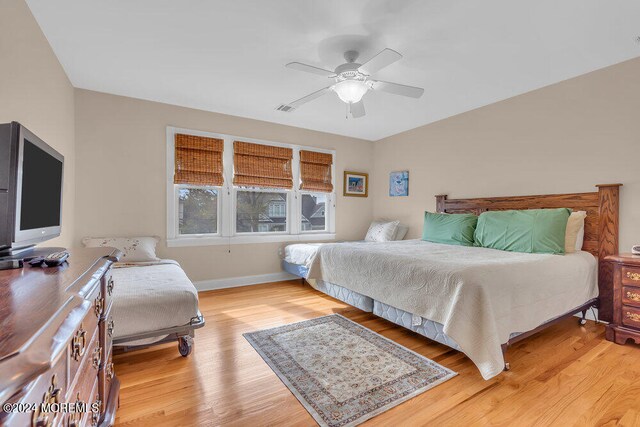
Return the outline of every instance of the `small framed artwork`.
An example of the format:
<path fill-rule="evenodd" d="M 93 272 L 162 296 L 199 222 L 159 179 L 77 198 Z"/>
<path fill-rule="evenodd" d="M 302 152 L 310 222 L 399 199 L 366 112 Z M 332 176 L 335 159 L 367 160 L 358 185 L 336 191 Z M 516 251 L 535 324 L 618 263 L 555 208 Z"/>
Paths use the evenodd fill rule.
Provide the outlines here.
<path fill-rule="evenodd" d="M 344 174 L 344 196 L 363 197 L 368 197 L 368 174 L 364 173 L 345 171 Z"/>
<path fill-rule="evenodd" d="M 391 197 L 402 196 L 408 196 L 409 184 L 409 171 L 400 171 L 398 172 L 391 172 L 390 175 L 389 194 Z"/>

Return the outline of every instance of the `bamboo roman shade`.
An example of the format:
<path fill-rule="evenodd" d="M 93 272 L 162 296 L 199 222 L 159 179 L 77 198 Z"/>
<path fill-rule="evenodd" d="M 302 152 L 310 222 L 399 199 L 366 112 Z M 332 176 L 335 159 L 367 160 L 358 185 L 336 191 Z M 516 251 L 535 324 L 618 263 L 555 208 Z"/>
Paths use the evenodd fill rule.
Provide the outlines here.
<path fill-rule="evenodd" d="M 175 163 L 174 184 L 181 184 L 202 185 L 213 186 L 220 186 L 224 183 L 223 172 L 223 162 L 222 158 L 224 145 L 223 140 L 214 138 L 183 134 L 175 134 Z"/>
<path fill-rule="evenodd" d="M 332 166 L 333 158 L 332 154 L 323 153 L 311 151 L 301 150 L 300 155 L 301 190 L 328 192 L 333 192 L 332 177 Z"/>
<path fill-rule="evenodd" d="M 291 189 L 293 186 L 292 169 L 291 164 L 292 162 L 293 152 L 291 148 L 280 147 L 239 141 L 234 141 L 234 185 L 243 186 L 268 187 L 274 188 Z"/>

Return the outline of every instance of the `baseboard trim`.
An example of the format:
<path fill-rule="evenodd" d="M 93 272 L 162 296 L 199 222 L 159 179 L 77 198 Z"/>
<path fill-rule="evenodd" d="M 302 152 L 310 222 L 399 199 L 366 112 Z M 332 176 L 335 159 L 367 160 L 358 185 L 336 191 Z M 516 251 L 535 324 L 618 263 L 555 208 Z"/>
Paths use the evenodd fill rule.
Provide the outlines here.
<path fill-rule="evenodd" d="M 194 285 L 198 291 L 205 291 L 254 285 L 271 282 L 299 279 L 297 276 L 284 272 L 277 272 L 279 273 L 274 273 L 259 275 L 228 278 L 207 280 L 194 282 Z"/>

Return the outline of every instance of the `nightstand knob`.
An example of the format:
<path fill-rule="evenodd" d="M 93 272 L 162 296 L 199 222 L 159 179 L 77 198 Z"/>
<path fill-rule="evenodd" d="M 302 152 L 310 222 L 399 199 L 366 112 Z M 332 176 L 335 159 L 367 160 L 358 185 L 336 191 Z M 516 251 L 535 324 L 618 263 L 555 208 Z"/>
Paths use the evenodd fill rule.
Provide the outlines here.
<path fill-rule="evenodd" d="M 628 311 L 625 314 L 627 318 L 635 322 L 640 322 L 640 314 L 636 313 L 632 313 Z"/>
<path fill-rule="evenodd" d="M 627 291 L 626 294 L 626 298 L 632 301 L 640 302 L 640 293 L 633 292 L 631 291 Z"/>
<path fill-rule="evenodd" d="M 627 278 L 628 278 L 634 281 L 640 281 L 640 273 L 632 272 L 627 272 L 626 274 Z"/>

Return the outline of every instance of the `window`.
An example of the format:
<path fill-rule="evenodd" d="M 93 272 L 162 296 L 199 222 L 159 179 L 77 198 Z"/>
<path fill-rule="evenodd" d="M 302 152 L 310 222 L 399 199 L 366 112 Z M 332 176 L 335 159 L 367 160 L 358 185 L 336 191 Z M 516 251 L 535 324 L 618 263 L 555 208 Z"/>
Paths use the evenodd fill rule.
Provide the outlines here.
<path fill-rule="evenodd" d="M 335 238 L 334 152 L 330 150 L 314 149 L 292 145 L 168 127 L 167 136 L 167 246 L 182 246 L 308 240 L 327 240 Z"/>
<path fill-rule="evenodd" d="M 301 197 L 301 231 L 326 231 L 327 224 L 325 212 L 327 201 L 327 195 L 323 193 L 303 193 Z"/>
<path fill-rule="evenodd" d="M 286 207 L 288 194 L 283 192 L 251 191 L 239 190 L 236 193 L 237 197 L 236 214 L 236 233 L 275 232 L 286 232 L 287 228 Z"/>
<path fill-rule="evenodd" d="M 178 225 L 180 235 L 217 234 L 218 224 L 218 190 L 207 188 L 190 188 L 178 187 L 179 212 Z"/>

